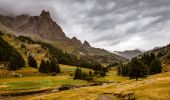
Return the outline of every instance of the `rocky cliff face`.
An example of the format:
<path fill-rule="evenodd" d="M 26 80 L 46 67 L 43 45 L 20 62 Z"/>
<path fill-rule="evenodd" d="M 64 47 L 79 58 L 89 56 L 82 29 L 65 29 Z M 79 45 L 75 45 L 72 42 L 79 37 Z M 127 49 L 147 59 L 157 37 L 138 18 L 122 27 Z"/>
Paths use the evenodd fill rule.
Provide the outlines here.
<path fill-rule="evenodd" d="M 51 19 L 50 14 L 48 11 L 43 10 L 39 16 L 34 16 L 22 15 L 14 17 L 8 18 L 10 17 L 1 16 L 0 19 L 1 19 L 0 21 L 3 25 L 7 27 L 13 31 L 15 31 L 17 33 L 22 34 L 33 35 L 37 35 L 44 39 L 52 40 L 59 39 L 66 39 L 67 37 L 66 38 L 65 34 L 59 25 Z"/>

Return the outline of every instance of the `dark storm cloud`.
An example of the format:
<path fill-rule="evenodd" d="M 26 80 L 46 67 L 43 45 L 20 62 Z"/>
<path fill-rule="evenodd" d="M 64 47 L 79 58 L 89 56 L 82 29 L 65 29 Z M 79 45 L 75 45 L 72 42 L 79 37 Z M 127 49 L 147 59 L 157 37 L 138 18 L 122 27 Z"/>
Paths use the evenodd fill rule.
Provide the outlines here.
<path fill-rule="evenodd" d="M 23 14 L 36 15 L 40 14 L 42 9 L 49 10 L 53 19 L 54 20 L 61 25 L 63 29 L 67 36 L 71 37 L 75 36 L 81 39 L 82 41 L 87 40 L 94 46 L 104 48 L 110 50 L 119 50 L 140 48 L 143 49 L 150 49 L 156 46 L 159 46 L 167 44 L 170 42 L 169 38 L 170 38 L 170 0 L 0 0 L 0 14 L 7 15 L 14 15 Z"/>

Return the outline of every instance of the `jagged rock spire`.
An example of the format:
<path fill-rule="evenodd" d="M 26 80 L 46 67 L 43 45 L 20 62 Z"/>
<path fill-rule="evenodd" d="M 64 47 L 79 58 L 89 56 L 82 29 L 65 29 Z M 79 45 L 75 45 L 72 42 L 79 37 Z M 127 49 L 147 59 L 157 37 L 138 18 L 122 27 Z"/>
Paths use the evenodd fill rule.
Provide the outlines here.
<path fill-rule="evenodd" d="M 85 40 L 83 44 L 83 46 L 87 47 L 91 47 L 89 43 Z"/>
<path fill-rule="evenodd" d="M 75 43 L 82 45 L 82 42 L 79 40 L 74 36 L 71 40 Z"/>
<path fill-rule="evenodd" d="M 40 16 L 46 18 L 51 18 L 50 15 L 49 11 L 42 10 Z"/>

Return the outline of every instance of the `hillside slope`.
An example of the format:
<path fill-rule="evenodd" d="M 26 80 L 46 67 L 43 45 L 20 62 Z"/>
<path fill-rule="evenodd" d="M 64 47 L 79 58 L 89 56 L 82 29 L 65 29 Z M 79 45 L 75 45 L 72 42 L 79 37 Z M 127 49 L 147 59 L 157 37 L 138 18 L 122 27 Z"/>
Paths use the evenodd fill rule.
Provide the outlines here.
<path fill-rule="evenodd" d="M 170 84 L 169 86 L 170 80 L 170 72 L 163 73 L 151 76 L 146 79 L 143 79 L 139 81 L 129 80 L 128 78 L 117 76 L 115 72 L 114 74 L 114 69 L 111 74 L 110 72 L 109 75 L 107 78 L 110 80 L 114 80 L 113 83 L 108 84 L 106 83 L 102 85 L 98 86 L 92 86 L 80 88 L 73 89 L 65 91 L 60 91 L 60 92 L 44 94 L 27 96 L 25 97 L 23 96 L 16 98 L 20 100 L 24 99 L 29 100 L 50 99 L 48 100 L 54 99 L 67 100 L 65 99 L 74 100 L 80 99 L 83 100 L 107 100 L 137 100 L 168 100 L 169 97 L 170 99 Z"/>
<path fill-rule="evenodd" d="M 158 56 L 156 57 L 160 58 L 160 61 L 163 63 L 161 64 L 169 65 L 170 63 L 170 44 L 167 45 L 162 47 L 156 48 L 147 52 L 148 53 L 153 52 Z"/>
<path fill-rule="evenodd" d="M 34 41 L 31 42 L 31 40 L 24 38 L 24 42 L 21 36 L 17 37 L 13 35 L 9 34 L 0 35 L 2 36 L 0 37 L 4 39 L 3 40 L 7 42 L 10 46 L 16 49 L 19 53 L 20 54 L 21 54 L 23 58 L 26 62 L 27 65 L 27 60 L 29 59 L 27 59 L 30 54 L 34 56 L 33 57 L 37 60 L 38 65 L 39 65 L 41 60 L 43 59 L 45 60 L 49 59 L 50 54 L 49 51 L 43 48 L 42 47 L 40 44 L 34 43 Z M 11 56 L 10 54 L 9 56 Z"/>

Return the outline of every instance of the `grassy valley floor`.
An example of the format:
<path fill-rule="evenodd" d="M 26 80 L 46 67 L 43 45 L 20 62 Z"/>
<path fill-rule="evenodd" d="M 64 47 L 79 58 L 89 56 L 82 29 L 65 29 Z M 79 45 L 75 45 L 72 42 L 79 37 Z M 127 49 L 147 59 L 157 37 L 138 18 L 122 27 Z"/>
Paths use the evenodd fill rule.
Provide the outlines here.
<path fill-rule="evenodd" d="M 140 79 L 139 81 L 131 80 L 130 81 L 128 77 L 122 77 L 117 75 L 116 73 L 116 69 L 113 68 L 108 74 L 106 77 L 96 78 L 95 81 L 98 82 L 103 82 L 103 84 L 102 85 L 94 86 L 89 86 L 62 91 L 52 92 L 43 93 L 26 95 L 22 96 L 10 97 L 2 98 L 5 100 L 37 100 L 114 100 L 127 99 L 129 94 L 131 99 L 144 100 L 168 100 L 170 97 L 170 72 L 165 72 L 163 73 L 150 76 L 145 79 Z M 61 65 L 60 66 L 62 73 L 61 73 L 56 76 L 48 76 L 44 74 L 38 73 L 36 69 L 30 68 L 25 68 L 16 72 L 20 73 L 19 72 L 25 73 L 32 72 L 33 75 L 27 74 L 24 76 L 20 78 L 12 78 L 14 77 L 2 78 L 0 80 L 0 94 L 6 93 L 19 92 L 38 91 L 52 89 L 56 88 L 64 84 L 68 84 L 80 86 L 81 85 L 87 85 L 90 83 L 89 82 L 81 80 L 72 80 L 73 76 L 70 76 L 71 73 L 73 73 L 76 67 L 73 66 Z M 88 69 L 84 69 L 83 67 L 83 71 L 87 72 L 91 71 Z"/>
<path fill-rule="evenodd" d="M 124 82 L 118 83 L 114 83 L 106 85 L 100 86 L 94 86 L 77 89 L 59 92 L 60 93 L 53 93 L 45 95 L 41 95 L 28 98 L 30 99 L 35 100 L 43 99 L 54 100 L 94 100 L 115 100 L 115 99 L 119 100 L 120 98 L 116 96 L 115 95 L 115 94 L 119 94 L 123 95 L 133 93 L 135 94 L 132 97 L 132 99 L 143 100 L 168 100 L 170 97 L 170 72 L 166 72 L 166 73 L 154 75 L 142 80 L 138 81 L 133 80 L 129 81 L 128 80 Z M 123 99 L 125 99 L 124 97 Z"/>

